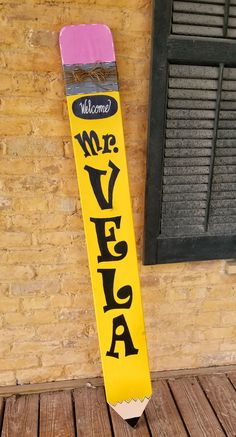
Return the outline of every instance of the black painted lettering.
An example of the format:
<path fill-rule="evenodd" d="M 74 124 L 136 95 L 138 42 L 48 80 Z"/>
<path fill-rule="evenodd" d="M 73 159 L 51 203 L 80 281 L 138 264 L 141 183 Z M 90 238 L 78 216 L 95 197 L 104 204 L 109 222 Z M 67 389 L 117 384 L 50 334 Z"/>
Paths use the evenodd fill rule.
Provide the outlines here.
<path fill-rule="evenodd" d="M 85 157 L 87 157 L 93 155 L 98 155 L 98 151 L 102 150 L 102 148 L 100 145 L 98 136 L 95 131 L 91 130 L 89 135 L 86 131 L 82 131 L 82 136 L 80 133 L 78 134 L 74 137 L 79 143 L 82 148 Z"/>
<path fill-rule="evenodd" d="M 107 201 L 103 193 L 102 185 L 101 181 L 101 177 L 106 175 L 107 171 L 94 168 L 87 165 L 83 168 L 89 173 L 90 182 L 99 205 L 102 210 L 107 209 L 113 209 L 113 192 L 115 183 L 120 170 L 116 165 L 109 161 L 108 165 L 112 170 L 109 180 L 108 187 L 108 199 Z"/>
<path fill-rule="evenodd" d="M 119 353 L 115 352 L 116 346 L 116 342 L 122 342 L 124 343 L 125 351 L 125 356 L 134 355 L 138 354 L 138 349 L 135 348 L 127 325 L 124 315 L 120 315 L 120 316 L 114 318 L 113 321 L 113 326 L 112 341 L 110 349 L 106 354 L 108 356 L 116 358 L 119 358 Z"/>
<path fill-rule="evenodd" d="M 116 139 L 115 136 L 112 134 L 105 134 L 107 135 L 103 135 L 104 145 L 103 154 L 107 153 L 111 153 L 112 152 L 110 148 L 110 146 L 114 147 L 116 143 Z M 116 147 L 115 146 L 113 150 L 116 154 L 118 152 L 118 148 Z"/>
<path fill-rule="evenodd" d="M 106 233 L 106 224 L 110 222 L 114 223 L 117 229 L 120 229 L 121 215 L 116 217 L 108 218 L 90 218 L 90 221 L 94 223 L 96 228 L 97 238 L 100 250 L 101 255 L 97 257 L 98 262 L 115 261 L 123 259 L 126 255 L 128 250 L 128 246 L 126 241 L 120 241 L 114 245 L 114 251 L 116 255 L 113 255 L 110 251 L 108 247 L 108 242 L 116 242 L 114 227 L 110 227 L 108 236 Z"/>
<path fill-rule="evenodd" d="M 131 307 L 133 295 L 132 294 L 132 288 L 129 284 L 122 287 L 118 290 L 116 294 L 120 302 L 115 299 L 114 292 L 114 281 L 116 269 L 98 269 L 97 272 L 102 274 L 103 287 L 106 300 L 106 306 L 103 306 L 104 312 L 115 309 L 123 308 L 127 309 Z"/>

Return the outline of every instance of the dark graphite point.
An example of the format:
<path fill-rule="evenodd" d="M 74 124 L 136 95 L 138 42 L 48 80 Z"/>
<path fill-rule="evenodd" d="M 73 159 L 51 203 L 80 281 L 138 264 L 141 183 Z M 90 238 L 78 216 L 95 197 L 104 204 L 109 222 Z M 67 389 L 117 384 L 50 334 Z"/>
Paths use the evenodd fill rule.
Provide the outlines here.
<path fill-rule="evenodd" d="M 133 417 L 135 418 L 126 419 L 126 421 L 131 427 L 135 428 L 137 424 L 139 419 L 141 418 L 139 417 Z"/>

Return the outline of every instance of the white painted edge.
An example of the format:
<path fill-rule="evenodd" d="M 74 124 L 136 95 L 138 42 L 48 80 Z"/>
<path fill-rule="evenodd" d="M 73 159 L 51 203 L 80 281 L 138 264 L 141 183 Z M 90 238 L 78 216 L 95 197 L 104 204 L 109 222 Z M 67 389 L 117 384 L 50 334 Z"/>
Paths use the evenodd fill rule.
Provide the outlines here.
<path fill-rule="evenodd" d="M 136 400 L 132 400 L 128 402 L 124 401 L 120 403 L 118 403 L 114 405 L 113 404 L 109 404 L 124 420 L 129 419 L 136 417 L 140 417 L 145 409 L 150 399 L 145 397 L 143 400 L 138 399 Z"/>

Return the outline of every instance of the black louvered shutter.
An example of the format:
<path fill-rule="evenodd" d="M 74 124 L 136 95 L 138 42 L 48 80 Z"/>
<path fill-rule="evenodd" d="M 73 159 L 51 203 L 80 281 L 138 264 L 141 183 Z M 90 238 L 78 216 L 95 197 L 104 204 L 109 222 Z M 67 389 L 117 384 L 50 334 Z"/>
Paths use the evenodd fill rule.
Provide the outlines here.
<path fill-rule="evenodd" d="M 146 192 L 144 264 L 148 264 L 236 257 L 236 0 L 213 0 L 185 1 L 156 0 L 154 11 L 152 74 Z"/>

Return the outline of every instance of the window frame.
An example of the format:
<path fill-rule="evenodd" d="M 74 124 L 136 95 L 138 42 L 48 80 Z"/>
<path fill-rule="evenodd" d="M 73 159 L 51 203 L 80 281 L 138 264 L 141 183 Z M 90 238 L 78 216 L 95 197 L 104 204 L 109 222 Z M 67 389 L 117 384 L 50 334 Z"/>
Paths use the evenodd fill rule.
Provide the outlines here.
<path fill-rule="evenodd" d="M 151 264 L 166 263 L 195 260 L 223 259 L 236 257 L 236 235 L 202 235 L 178 237 L 160 237 L 163 167 L 166 119 L 168 75 L 168 67 L 171 63 L 217 66 L 221 64 L 225 66 L 236 67 L 236 40 L 231 39 L 173 35 L 171 32 L 173 0 L 154 0 L 153 21 L 152 56 L 151 65 L 150 106 L 148 133 L 147 165 L 146 182 L 145 207 L 144 250 L 143 264 Z M 224 27 L 227 28 L 230 1 L 226 0 L 225 7 Z M 212 159 L 214 165 L 214 150 L 212 150 Z"/>

